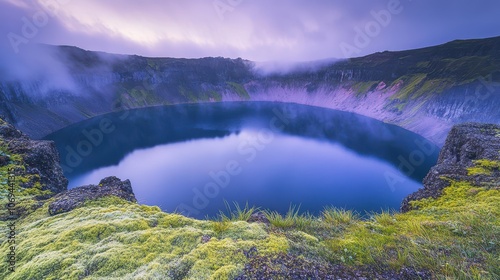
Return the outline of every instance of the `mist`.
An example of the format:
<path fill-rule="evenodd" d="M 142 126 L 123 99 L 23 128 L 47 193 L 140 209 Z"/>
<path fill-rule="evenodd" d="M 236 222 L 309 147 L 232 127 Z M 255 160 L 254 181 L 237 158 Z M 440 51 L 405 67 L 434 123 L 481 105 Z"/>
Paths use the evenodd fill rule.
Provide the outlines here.
<path fill-rule="evenodd" d="M 341 59 L 332 58 L 330 59 L 326 59 L 311 61 L 279 61 L 275 61 L 253 62 L 252 69 L 257 75 L 265 76 L 270 75 L 284 75 L 294 73 L 315 72 L 325 67 L 333 65 L 337 62 L 341 61 Z"/>

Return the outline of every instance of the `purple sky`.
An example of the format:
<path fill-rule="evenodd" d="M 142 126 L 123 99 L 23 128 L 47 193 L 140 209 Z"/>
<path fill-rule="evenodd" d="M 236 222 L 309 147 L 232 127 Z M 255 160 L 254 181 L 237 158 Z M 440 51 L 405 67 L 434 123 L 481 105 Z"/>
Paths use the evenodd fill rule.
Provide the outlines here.
<path fill-rule="evenodd" d="M 330 0 L 299 1 L 295 0 L 152 0 L 139 1 L 135 0 L 0 0 L 0 58 L 24 51 L 29 44 L 41 42 L 58 45 L 74 45 L 85 49 L 128 54 L 136 54 L 148 56 L 186 57 L 222 56 L 234 58 L 239 57 L 257 61 L 301 61 L 364 55 L 378 51 L 410 49 L 439 44 L 456 39 L 481 38 L 500 35 L 500 0 L 473 1 L 469 0 L 357 0 L 344 1 Z"/>

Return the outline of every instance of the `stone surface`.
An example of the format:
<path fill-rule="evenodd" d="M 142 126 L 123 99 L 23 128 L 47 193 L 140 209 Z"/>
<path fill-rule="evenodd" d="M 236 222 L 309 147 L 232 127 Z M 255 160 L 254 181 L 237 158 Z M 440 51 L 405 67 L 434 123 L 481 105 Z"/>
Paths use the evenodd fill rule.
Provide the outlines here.
<path fill-rule="evenodd" d="M 248 222 L 252 223 L 257 222 L 267 224 L 271 223 L 270 222 L 264 213 L 260 211 L 257 212 L 252 214 L 249 219 Z"/>
<path fill-rule="evenodd" d="M 500 126 L 492 124 L 464 123 L 453 127 L 448 136 L 439 156 L 437 165 L 432 168 L 423 181 L 424 187 L 421 189 L 405 198 L 401 206 L 401 211 L 404 212 L 411 210 L 410 201 L 431 197 L 436 198 L 441 195 L 442 190 L 450 185 L 450 179 L 456 181 L 466 181 L 478 186 L 500 186 L 500 170 L 493 170 L 490 175 L 485 174 L 471 175 L 468 174 L 468 168 L 473 167 L 475 160 L 485 159 L 493 161 L 500 161 Z"/>
<path fill-rule="evenodd" d="M 137 202 L 129 180 L 122 181 L 114 176 L 113 176 L 102 179 L 98 185 L 90 185 L 78 187 L 59 194 L 54 197 L 54 201 L 49 206 L 49 213 L 53 215 L 70 211 L 82 205 L 87 201 L 96 199 L 112 195 L 133 202 Z"/>
<path fill-rule="evenodd" d="M 2 139 L 11 153 L 21 155 L 25 168 L 24 175 L 31 175 L 29 181 L 21 184 L 22 187 L 27 188 L 33 187 L 35 183 L 39 182 L 42 186 L 42 190 L 49 190 L 54 193 L 58 193 L 67 189 L 68 182 L 63 173 L 63 171 L 59 164 L 59 156 L 53 141 L 30 140 L 27 136 L 4 121 L 0 121 L 0 139 Z M 0 164 L 7 164 L 7 157 L 1 157 Z"/>

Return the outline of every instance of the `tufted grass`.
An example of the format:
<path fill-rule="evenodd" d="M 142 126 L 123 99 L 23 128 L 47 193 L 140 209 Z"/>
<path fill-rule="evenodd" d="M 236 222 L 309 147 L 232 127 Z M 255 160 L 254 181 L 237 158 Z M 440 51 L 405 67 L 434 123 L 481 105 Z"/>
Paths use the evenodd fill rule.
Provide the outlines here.
<path fill-rule="evenodd" d="M 259 208 L 254 206 L 250 207 L 247 202 L 244 207 L 242 207 L 236 202 L 232 203 L 234 204 L 234 210 L 231 206 L 227 201 L 224 201 L 225 207 L 226 205 L 226 209 L 227 215 L 224 211 L 220 210 L 217 219 L 221 221 L 248 221 L 252 215 L 252 214 L 256 213 L 259 209 Z"/>

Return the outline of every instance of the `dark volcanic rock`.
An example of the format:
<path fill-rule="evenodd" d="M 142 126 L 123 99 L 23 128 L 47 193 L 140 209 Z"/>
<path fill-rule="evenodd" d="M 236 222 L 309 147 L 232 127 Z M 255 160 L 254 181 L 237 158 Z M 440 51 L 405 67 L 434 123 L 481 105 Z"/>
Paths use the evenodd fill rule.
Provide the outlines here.
<path fill-rule="evenodd" d="M 28 136 L 27 136 L 20 131 L 16 129 L 11 125 L 0 119 L 0 135 L 3 139 L 8 141 L 14 139 L 25 140 L 29 140 Z"/>
<path fill-rule="evenodd" d="M 2 167 L 9 164 L 10 160 L 10 157 L 8 156 L 0 155 L 0 167 Z"/>
<path fill-rule="evenodd" d="M 249 219 L 248 222 L 250 223 L 259 222 L 257 223 L 269 224 L 270 222 L 268 218 L 266 216 L 262 211 L 258 211 L 258 212 L 252 214 Z"/>
<path fill-rule="evenodd" d="M 68 180 L 64 177 L 62 169 L 59 164 L 59 156 L 53 141 L 45 141 L 31 140 L 24 134 L 16 129 L 12 125 L 0 120 L 0 139 L 6 143 L 10 152 L 21 155 L 23 160 L 23 164 L 26 169 L 24 175 L 31 175 L 28 182 L 21 184 L 25 188 L 31 188 L 35 183 L 39 182 L 42 186 L 42 190 L 50 190 L 54 193 L 58 193 L 67 189 Z M 4 165 L 7 158 L 2 158 L 0 160 Z"/>
<path fill-rule="evenodd" d="M 430 197 L 435 198 L 441 195 L 442 190 L 450 185 L 450 179 L 456 181 L 466 181 L 479 186 L 492 186 L 500 184 L 500 170 L 492 170 L 491 174 L 468 175 L 467 169 L 475 165 L 474 160 L 486 159 L 493 161 L 500 161 L 500 126 L 492 124 L 464 123 L 453 127 L 448 136 L 444 146 L 440 153 L 437 165 L 432 168 L 423 181 L 424 187 L 404 199 L 400 210 L 404 212 L 412 210 L 408 202 Z"/>
<path fill-rule="evenodd" d="M 49 213 L 53 215 L 70 211 L 84 204 L 85 201 L 92 200 L 111 195 L 133 202 L 137 202 L 129 180 L 122 181 L 114 176 L 112 176 L 101 180 L 98 185 L 89 185 L 75 188 L 59 194 L 54 197 L 55 200 L 49 205 Z"/>

